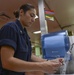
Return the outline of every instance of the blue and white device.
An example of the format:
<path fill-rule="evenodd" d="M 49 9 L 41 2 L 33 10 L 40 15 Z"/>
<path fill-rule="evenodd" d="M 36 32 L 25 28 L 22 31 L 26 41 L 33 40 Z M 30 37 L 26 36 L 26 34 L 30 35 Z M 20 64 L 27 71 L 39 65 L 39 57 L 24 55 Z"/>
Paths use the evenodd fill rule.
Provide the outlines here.
<path fill-rule="evenodd" d="M 62 30 L 62 31 L 55 32 L 42 35 L 41 37 L 42 47 L 43 58 L 45 59 L 52 60 L 50 59 L 61 58 L 59 57 L 63 58 L 64 58 L 64 57 L 66 53 L 69 49 L 70 48 L 70 44 L 68 34 L 66 30 Z"/>

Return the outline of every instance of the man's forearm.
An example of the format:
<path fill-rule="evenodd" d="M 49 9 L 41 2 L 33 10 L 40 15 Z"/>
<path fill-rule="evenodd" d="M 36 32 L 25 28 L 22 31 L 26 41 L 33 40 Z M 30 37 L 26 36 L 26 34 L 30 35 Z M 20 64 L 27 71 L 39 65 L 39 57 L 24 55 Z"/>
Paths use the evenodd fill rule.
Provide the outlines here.
<path fill-rule="evenodd" d="M 24 72 L 37 71 L 41 70 L 41 68 L 39 67 L 41 67 L 40 63 L 36 62 L 27 62 L 13 57 L 10 62 L 9 61 L 7 65 L 6 63 L 6 67 L 3 67 L 6 69 L 18 72 Z"/>
<path fill-rule="evenodd" d="M 40 62 L 46 61 L 47 60 L 42 58 L 35 56 L 37 55 L 32 54 L 31 57 L 32 62 L 33 61 Z"/>

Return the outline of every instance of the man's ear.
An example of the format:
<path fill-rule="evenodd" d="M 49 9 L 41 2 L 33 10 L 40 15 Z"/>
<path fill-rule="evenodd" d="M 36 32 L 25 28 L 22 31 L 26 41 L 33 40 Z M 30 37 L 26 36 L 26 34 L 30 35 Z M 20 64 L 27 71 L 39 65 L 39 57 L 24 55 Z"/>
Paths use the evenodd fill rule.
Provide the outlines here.
<path fill-rule="evenodd" d="M 20 17 L 24 12 L 23 9 L 21 9 L 19 13 Z"/>

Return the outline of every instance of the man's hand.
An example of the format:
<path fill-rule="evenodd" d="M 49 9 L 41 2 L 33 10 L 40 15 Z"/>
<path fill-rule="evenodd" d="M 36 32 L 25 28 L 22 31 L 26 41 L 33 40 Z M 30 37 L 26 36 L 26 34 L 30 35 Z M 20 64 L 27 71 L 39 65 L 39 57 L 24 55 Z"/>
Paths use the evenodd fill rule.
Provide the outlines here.
<path fill-rule="evenodd" d="M 52 74 L 56 72 L 60 67 L 62 65 L 63 59 L 61 58 L 56 58 L 58 59 L 50 60 L 43 62 L 41 66 L 43 71 L 46 73 Z M 43 65 L 43 66 L 42 67 L 42 65 Z"/>
<path fill-rule="evenodd" d="M 58 59 L 49 60 L 52 62 L 59 62 L 62 66 L 64 59 L 65 58 L 56 58 Z"/>

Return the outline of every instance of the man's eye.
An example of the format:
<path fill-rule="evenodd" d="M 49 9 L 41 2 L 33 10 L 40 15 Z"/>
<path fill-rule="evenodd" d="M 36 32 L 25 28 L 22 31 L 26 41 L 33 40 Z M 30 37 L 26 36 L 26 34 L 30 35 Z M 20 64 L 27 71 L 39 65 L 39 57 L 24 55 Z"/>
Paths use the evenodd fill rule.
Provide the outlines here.
<path fill-rule="evenodd" d="M 33 17 L 33 15 L 29 15 L 32 17 Z"/>
<path fill-rule="evenodd" d="M 33 15 L 29 15 L 32 17 L 33 17 Z"/>
<path fill-rule="evenodd" d="M 32 14 L 30 14 L 31 17 L 36 17 Z"/>

